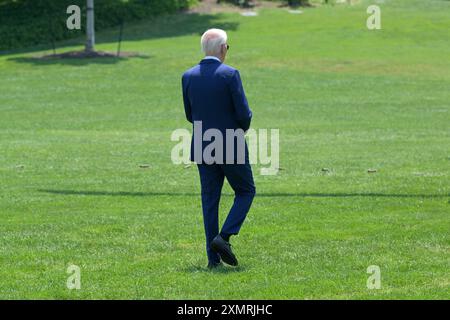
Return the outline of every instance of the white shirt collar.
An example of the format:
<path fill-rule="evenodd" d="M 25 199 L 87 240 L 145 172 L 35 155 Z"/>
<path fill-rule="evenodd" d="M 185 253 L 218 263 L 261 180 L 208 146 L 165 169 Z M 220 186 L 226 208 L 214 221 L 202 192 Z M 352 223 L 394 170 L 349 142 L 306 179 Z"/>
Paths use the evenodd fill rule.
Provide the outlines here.
<path fill-rule="evenodd" d="M 207 59 L 212 59 L 216 60 L 220 62 L 222 62 L 220 59 L 214 56 L 206 56 L 205 55 L 204 60 Z"/>

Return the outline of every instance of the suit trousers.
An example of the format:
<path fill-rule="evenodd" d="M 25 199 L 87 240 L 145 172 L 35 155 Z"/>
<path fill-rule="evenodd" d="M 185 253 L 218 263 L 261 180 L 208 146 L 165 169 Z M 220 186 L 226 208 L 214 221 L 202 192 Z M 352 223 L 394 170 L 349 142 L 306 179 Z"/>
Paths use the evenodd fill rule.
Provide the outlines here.
<path fill-rule="evenodd" d="M 232 235 L 237 235 L 250 209 L 255 193 L 255 187 L 251 167 L 249 163 L 244 164 L 197 164 L 201 183 L 201 192 L 203 215 L 206 238 L 206 252 L 210 263 L 216 263 L 220 261 L 220 257 L 215 252 L 211 250 L 210 245 L 215 236 L 219 235 L 219 204 L 225 176 L 234 192 L 235 196 L 233 205 L 221 229 L 221 234 Z"/>

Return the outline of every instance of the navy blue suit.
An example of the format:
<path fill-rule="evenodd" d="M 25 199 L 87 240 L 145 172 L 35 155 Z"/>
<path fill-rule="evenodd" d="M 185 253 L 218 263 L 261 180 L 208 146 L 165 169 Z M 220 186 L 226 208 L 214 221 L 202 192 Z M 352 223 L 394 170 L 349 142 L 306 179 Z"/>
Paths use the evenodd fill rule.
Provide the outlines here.
<path fill-rule="evenodd" d="M 192 123 L 201 121 L 202 127 L 201 132 L 193 132 L 191 148 L 191 160 L 197 163 L 200 177 L 203 214 L 206 237 L 206 246 L 208 258 L 211 263 L 216 263 L 220 261 L 220 257 L 210 249 L 210 243 L 219 232 L 218 208 L 225 176 L 235 193 L 234 203 L 222 227 L 221 234 L 228 236 L 238 234 L 252 203 L 255 193 L 255 187 L 251 167 L 249 163 L 247 146 L 245 143 L 245 161 L 230 163 L 226 161 L 217 161 L 213 163 L 206 163 L 194 155 L 196 151 L 194 145 L 196 135 L 203 134 L 209 129 L 217 129 L 223 134 L 223 158 L 227 157 L 227 151 L 225 147 L 229 142 L 226 138 L 227 129 L 246 131 L 249 129 L 252 116 L 244 91 L 238 70 L 213 59 L 204 59 L 196 66 L 183 73 L 182 83 L 184 107 L 187 120 Z M 200 152 L 205 149 L 210 142 L 202 142 Z M 235 151 L 234 160 L 237 155 Z"/>

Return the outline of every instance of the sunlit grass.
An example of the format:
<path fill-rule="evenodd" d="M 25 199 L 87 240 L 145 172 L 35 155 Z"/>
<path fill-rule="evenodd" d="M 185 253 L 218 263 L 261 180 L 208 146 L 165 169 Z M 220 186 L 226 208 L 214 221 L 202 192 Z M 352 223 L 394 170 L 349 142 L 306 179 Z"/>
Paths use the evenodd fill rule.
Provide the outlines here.
<path fill-rule="evenodd" d="M 382 6 L 382 31 L 366 30 L 366 2 L 352 6 L 323 6 L 304 10 L 303 14 L 293 15 L 282 9 L 261 11 L 258 17 L 245 17 L 232 13 L 217 15 L 177 15 L 126 26 L 123 50 L 141 53 L 141 58 L 124 59 L 43 61 L 29 58 L 49 51 L 30 52 L 0 56 L 0 298 L 272 298 L 276 299 L 351 298 L 378 299 L 403 298 L 449 298 L 449 258 L 450 70 L 450 1 L 433 0 L 424 5 L 422 1 L 386 1 Z M 207 272 L 197 168 L 172 165 L 170 133 L 177 128 L 190 128 L 184 117 L 180 89 L 181 73 L 201 59 L 198 34 L 213 25 L 228 29 L 231 48 L 228 63 L 240 69 L 254 117 L 253 128 L 280 128 L 282 170 L 278 176 L 259 176 L 259 166 L 254 166 L 258 195 L 240 236 L 232 239 L 241 267 Z M 71 263 L 81 267 L 83 289 L 71 291 L 66 288 L 66 269 Z M 379 265 L 383 277 L 381 290 L 367 290 L 367 266 Z M 98 34 L 98 50 L 115 51 L 116 29 Z M 223 219 L 233 200 L 228 185 L 220 207 Z M 76 41 L 59 44 L 58 51 L 80 49 Z"/>

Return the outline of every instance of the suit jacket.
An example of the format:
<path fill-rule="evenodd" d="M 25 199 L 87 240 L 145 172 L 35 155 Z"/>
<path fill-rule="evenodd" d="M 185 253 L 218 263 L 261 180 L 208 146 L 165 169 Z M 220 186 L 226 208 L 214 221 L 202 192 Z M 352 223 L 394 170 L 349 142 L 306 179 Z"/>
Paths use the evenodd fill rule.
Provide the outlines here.
<path fill-rule="evenodd" d="M 199 162 L 198 156 L 211 142 L 203 141 L 201 145 L 201 151 L 194 149 L 196 139 L 201 139 L 206 130 L 211 129 L 217 129 L 222 133 L 223 139 L 223 164 L 227 156 L 227 150 L 226 145 L 231 142 L 227 137 L 227 129 L 248 131 L 252 116 L 243 88 L 240 76 L 239 71 L 214 59 L 204 59 L 199 64 L 185 72 L 182 77 L 182 87 L 185 112 L 187 120 L 192 123 L 201 121 L 201 130 L 193 130 L 193 134 L 191 146 L 191 161 Z M 234 159 L 237 160 L 237 149 L 238 143 L 234 137 Z M 245 156 L 247 162 L 248 160 L 248 153 L 247 146 L 245 143 Z M 201 132 L 202 137 L 197 137 Z"/>

